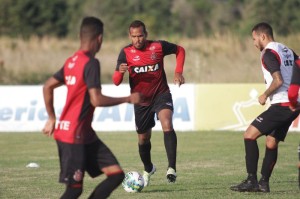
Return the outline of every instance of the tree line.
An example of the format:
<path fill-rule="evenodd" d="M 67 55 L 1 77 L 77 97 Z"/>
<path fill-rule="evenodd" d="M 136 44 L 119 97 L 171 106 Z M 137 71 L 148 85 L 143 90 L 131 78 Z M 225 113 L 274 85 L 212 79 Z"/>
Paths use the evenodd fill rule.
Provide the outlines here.
<path fill-rule="evenodd" d="M 72 37 L 77 36 L 78 28 L 82 17 L 91 15 L 96 16 L 102 19 L 105 25 L 105 31 L 106 37 L 111 38 L 123 37 L 130 22 L 135 19 L 143 20 L 152 34 L 156 35 L 175 36 L 193 38 L 200 36 L 208 36 L 217 33 L 221 33 L 232 32 L 239 35 L 249 35 L 249 32 L 254 24 L 261 21 L 269 22 L 274 28 L 277 34 L 284 36 L 290 34 L 300 32 L 300 0 L 263 0 L 169 0 L 101 0 L 38 0 L 0 0 L 0 36 L 21 37 L 25 38 L 34 35 L 41 37 L 45 36 L 66 37 Z"/>

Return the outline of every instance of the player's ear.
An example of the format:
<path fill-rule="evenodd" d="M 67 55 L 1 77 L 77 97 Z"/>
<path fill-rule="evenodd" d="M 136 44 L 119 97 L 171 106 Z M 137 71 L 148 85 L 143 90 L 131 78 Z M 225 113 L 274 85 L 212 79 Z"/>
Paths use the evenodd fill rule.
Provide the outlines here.
<path fill-rule="evenodd" d="M 98 42 L 101 43 L 102 43 L 103 39 L 103 35 L 101 34 L 100 34 L 97 39 L 98 39 Z"/>

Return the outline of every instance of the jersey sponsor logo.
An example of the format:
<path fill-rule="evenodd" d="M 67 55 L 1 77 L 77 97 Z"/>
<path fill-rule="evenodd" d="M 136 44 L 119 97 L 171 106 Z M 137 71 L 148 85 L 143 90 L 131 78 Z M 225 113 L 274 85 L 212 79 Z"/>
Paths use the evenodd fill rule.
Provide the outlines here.
<path fill-rule="evenodd" d="M 136 55 L 138 56 L 133 57 L 133 61 L 139 61 L 140 60 L 140 56 Z"/>
<path fill-rule="evenodd" d="M 153 51 L 154 50 L 157 48 L 154 46 L 150 46 L 149 50 Z"/>
<path fill-rule="evenodd" d="M 173 106 L 172 103 L 168 102 L 165 104 L 172 107 Z"/>
<path fill-rule="evenodd" d="M 78 56 L 76 54 L 73 58 L 72 56 L 72 61 L 75 62 L 77 60 Z"/>
<path fill-rule="evenodd" d="M 261 117 L 257 117 L 255 120 L 261 123 L 263 120 L 263 118 Z"/>
<path fill-rule="evenodd" d="M 75 66 L 75 63 L 71 62 L 69 63 L 68 64 L 68 68 L 71 69 Z"/>
<path fill-rule="evenodd" d="M 65 76 L 65 81 L 67 85 L 74 85 L 76 82 L 76 77 L 74 76 Z"/>
<path fill-rule="evenodd" d="M 159 70 L 159 64 L 153 64 L 155 65 L 151 65 L 139 67 L 133 67 L 133 71 L 136 73 L 142 73 L 153 72 Z"/>
<path fill-rule="evenodd" d="M 156 60 L 157 58 L 157 57 L 156 53 L 152 53 L 150 57 L 152 61 L 153 60 Z"/>
<path fill-rule="evenodd" d="M 62 120 L 63 121 L 57 121 L 56 125 L 56 129 L 68 131 L 70 128 L 70 124 L 71 122 L 70 121 L 66 121 Z"/>

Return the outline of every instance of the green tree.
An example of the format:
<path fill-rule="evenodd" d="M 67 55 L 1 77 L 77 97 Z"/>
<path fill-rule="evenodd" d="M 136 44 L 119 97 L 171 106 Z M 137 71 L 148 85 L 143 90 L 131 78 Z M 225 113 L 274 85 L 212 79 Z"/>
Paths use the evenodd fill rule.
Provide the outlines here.
<path fill-rule="evenodd" d="M 68 3 L 63 0 L 50 0 L 52 1 L 44 0 L 37 1 L 33 0 L 0 0 L 1 10 L 4 10 L 0 14 L 0 34 L 5 35 L 18 36 L 22 36 L 27 37 L 31 35 L 36 35 L 41 36 L 48 35 L 52 35 L 60 37 L 66 36 L 68 33 L 70 15 Z"/>

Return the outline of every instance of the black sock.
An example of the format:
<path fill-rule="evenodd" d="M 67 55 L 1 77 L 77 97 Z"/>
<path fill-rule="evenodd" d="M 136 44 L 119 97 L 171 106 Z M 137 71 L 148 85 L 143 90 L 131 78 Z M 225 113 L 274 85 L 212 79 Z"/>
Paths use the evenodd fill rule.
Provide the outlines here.
<path fill-rule="evenodd" d="M 164 142 L 166 151 L 169 164 L 168 166 L 176 170 L 176 164 L 177 146 L 177 138 L 176 134 L 174 130 L 170 131 L 164 132 Z"/>
<path fill-rule="evenodd" d="M 298 159 L 299 157 L 298 168 L 298 178 L 299 190 L 300 188 L 300 145 L 299 143 L 298 150 L 298 157 L 299 155 Z"/>
<path fill-rule="evenodd" d="M 72 185 L 67 185 L 65 192 L 63 194 L 60 199 L 74 199 L 79 198 L 79 197 L 82 193 L 82 184 L 76 184 Z"/>
<path fill-rule="evenodd" d="M 278 148 L 277 147 L 274 149 L 270 149 L 267 147 L 266 146 L 265 156 L 263 162 L 261 171 L 262 177 L 263 180 L 267 182 L 268 182 L 271 175 L 274 167 L 277 161 L 278 152 Z"/>
<path fill-rule="evenodd" d="M 153 165 L 151 161 L 151 152 L 150 154 L 151 148 L 151 142 L 146 143 L 141 145 L 140 144 L 138 145 L 139 149 L 139 154 L 142 161 L 143 162 L 145 171 L 150 172 L 152 171 Z"/>
<path fill-rule="evenodd" d="M 246 157 L 245 155 L 246 165 L 247 173 L 252 175 L 256 176 L 257 172 L 257 167 L 259 156 L 259 151 L 258 147 L 257 142 L 256 140 L 244 139 L 245 149 Z"/>
<path fill-rule="evenodd" d="M 97 186 L 89 197 L 88 199 L 104 199 L 109 197 L 109 196 L 115 188 L 117 188 L 122 182 L 125 176 L 123 172 L 117 174 L 106 176 L 108 177 Z"/>

